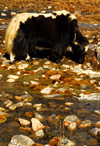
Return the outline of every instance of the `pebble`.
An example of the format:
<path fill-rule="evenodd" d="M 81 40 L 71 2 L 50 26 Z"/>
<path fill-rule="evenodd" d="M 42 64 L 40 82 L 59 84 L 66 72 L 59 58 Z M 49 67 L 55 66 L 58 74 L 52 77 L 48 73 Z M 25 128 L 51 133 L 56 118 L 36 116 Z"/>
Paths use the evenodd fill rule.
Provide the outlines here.
<path fill-rule="evenodd" d="M 64 93 L 66 89 L 67 88 L 60 88 L 58 89 L 57 90 L 57 91 L 62 92 Z"/>
<path fill-rule="evenodd" d="M 61 138 L 59 141 L 59 146 L 76 146 L 76 145 L 72 140 L 71 142 L 68 138 L 64 137 L 66 138 Z"/>
<path fill-rule="evenodd" d="M 48 95 L 43 95 L 44 98 L 56 98 L 63 97 L 59 94 L 52 94 Z"/>
<path fill-rule="evenodd" d="M 39 83 L 35 81 L 31 81 L 31 84 L 35 85 L 39 85 Z"/>
<path fill-rule="evenodd" d="M 78 125 L 82 122 L 81 121 L 76 115 L 72 115 L 65 117 L 64 122 L 64 126 L 68 126 L 72 123 L 76 123 L 76 125 Z"/>
<path fill-rule="evenodd" d="M 79 128 L 86 128 L 92 126 L 92 122 L 89 120 L 84 120 L 86 121 L 82 121 L 82 122 L 79 126 Z"/>
<path fill-rule="evenodd" d="M 20 134 L 22 135 L 16 135 L 12 137 L 10 143 L 9 142 L 8 146 L 29 146 L 34 144 L 34 141 L 28 137 L 24 135 Z"/>
<path fill-rule="evenodd" d="M 50 94 L 50 92 L 51 92 L 53 88 L 52 88 L 48 86 L 48 87 L 45 88 L 40 91 L 40 93 L 45 94 Z"/>
<path fill-rule="evenodd" d="M 22 70 L 27 68 L 29 65 L 30 64 L 20 64 L 18 67 L 18 69 Z"/>
<path fill-rule="evenodd" d="M 53 80 L 57 80 L 58 81 L 61 77 L 61 75 L 59 74 L 54 75 L 50 76 L 50 79 Z"/>
<path fill-rule="evenodd" d="M 17 80 L 19 77 L 20 76 L 12 75 L 8 75 L 8 77 L 6 78 Z"/>
<path fill-rule="evenodd" d="M 9 110 L 15 111 L 14 110 L 19 107 L 23 107 L 24 105 L 24 103 L 23 102 L 19 102 L 15 104 L 14 104 L 10 106 L 9 105 Z"/>
<path fill-rule="evenodd" d="M 30 125 L 30 121 L 26 120 L 27 119 L 18 118 L 19 121 L 22 126 L 29 126 Z"/>
<path fill-rule="evenodd" d="M 91 100 L 89 101 L 94 100 L 98 100 L 99 102 L 100 98 L 100 93 L 96 93 L 86 94 L 81 93 L 83 94 L 80 94 L 80 97 L 74 97 L 80 100 Z"/>
<path fill-rule="evenodd" d="M 74 121 L 73 123 L 72 123 L 68 126 L 68 130 L 73 131 L 71 130 L 76 130 L 77 129 L 76 124 Z"/>
<path fill-rule="evenodd" d="M 66 102 L 65 105 L 68 106 L 72 106 L 74 104 L 70 102 Z"/>
<path fill-rule="evenodd" d="M 95 127 L 100 127 L 100 121 L 99 121 L 95 123 Z"/>
<path fill-rule="evenodd" d="M 100 115 L 100 110 L 95 110 L 94 113 L 96 113 L 96 114 Z"/>
<path fill-rule="evenodd" d="M 44 131 L 42 129 L 37 131 L 36 130 L 35 135 L 39 137 L 43 137 L 44 135 Z"/>
<path fill-rule="evenodd" d="M 1 13 L 1 16 L 8 16 L 4 13 Z"/>
<path fill-rule="evenodd" d="M 91 134 L 96 137 L 97 137 L 97 134 L 100 130 L 100 128 L 96 128 L 98 127 L 94 128 L 90 130 L 90 134 Z"/>
<path fill-rule="evenodd" d="M 32 125 L 33 132 L 34 130 L 35 132 L 39 130 L 44 128 L 44 126 L 38 119 L 34 118 L 31 119 Z"/>
<path fill-rule="evenodd" d="M 5 82 L 13 83 L 11 82 L 15 82 L 15 80 L 13 79 L 9 79 Z"/>

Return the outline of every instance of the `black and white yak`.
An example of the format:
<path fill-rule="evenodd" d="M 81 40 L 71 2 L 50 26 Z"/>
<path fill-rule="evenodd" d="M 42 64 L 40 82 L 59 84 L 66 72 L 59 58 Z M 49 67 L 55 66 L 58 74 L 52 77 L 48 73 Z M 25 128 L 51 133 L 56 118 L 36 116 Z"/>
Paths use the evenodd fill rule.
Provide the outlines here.
<path fill-rule="evenodd" d="M 5 37 L 5 47 L 7 52 L 10 56 L 10 62 L 14 62 L 15 58 L 17 57 L 19 58 L 28 60 L 35 55 L 36 51 L 36 46 L 50 46 L 50 50 L 48 58 L 49 59 L 59 64 L 64 55 L 67 47 L 70 46 L 72 47 L 72 50 L 78 60 L 79 64 L 84 62 L 86 51 L 85 53 L 85 48 L 88 44 L 88 40 L 82 34 L 79 29 L 79 26 L 77 18 L 72 14 L 66 10 L 56 11 L 53 10 L 51 13 L 44 12 L 36 13 L 21 13 L 14 16 L 11 21 L 7 29 Z"/>

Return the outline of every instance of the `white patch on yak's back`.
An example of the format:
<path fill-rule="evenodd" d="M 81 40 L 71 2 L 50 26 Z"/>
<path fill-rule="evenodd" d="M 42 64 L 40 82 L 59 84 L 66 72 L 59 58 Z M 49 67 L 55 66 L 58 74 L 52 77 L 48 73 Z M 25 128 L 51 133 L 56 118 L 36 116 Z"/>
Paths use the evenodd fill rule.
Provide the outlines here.
<path fill-rule="evenodd" d="M 58 16 L 62 15 L 62 14 L 66 16 L 67 15 L 71 13 L 65 10 L 61 10 L 59 11 L 52 11 L 52 13 L 54 13 L 58 15 Z"/>
<path fill-rule="evenodd" d="M 74 14 L 70 14 L 69 17 L 71 20 L 77 19 L 75 15 Z"/>

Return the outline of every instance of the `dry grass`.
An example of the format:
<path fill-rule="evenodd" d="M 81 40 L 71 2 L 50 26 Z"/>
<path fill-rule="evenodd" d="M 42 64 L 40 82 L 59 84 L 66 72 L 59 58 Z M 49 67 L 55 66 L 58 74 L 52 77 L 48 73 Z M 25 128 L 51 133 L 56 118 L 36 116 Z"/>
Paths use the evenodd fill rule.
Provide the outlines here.
<path fill-rule="evenodd" d="M 75 12 L 75 11 L 79 10 L 83 12 L 85 12 L 94 13 L 98 11 L 99 13 L 100 11 L 100 0 L 56 0 L 58 1 L 54 0 L 0 0 L 0 8 L 8 7 L 9 8 L 15 8 L 15 7 L 19 8 L 23 8 L 27 10 L 28 9 L 32 9 L 39 10 L 48 9 L 48 8 L 60 10 L 61 9 L 65 9 L 71 12 Z"/>

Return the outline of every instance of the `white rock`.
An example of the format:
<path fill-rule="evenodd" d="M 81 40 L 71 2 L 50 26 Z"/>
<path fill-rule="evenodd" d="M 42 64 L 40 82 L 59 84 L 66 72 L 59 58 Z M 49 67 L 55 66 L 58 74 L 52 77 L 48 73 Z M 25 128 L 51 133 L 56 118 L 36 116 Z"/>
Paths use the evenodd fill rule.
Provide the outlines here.
<path fill-rule="evenodd" d="M 12 65 L 8 67 L 8 70 L 12 69 L 16 69 L 16 67 Z"/>
<path fill-rule="evenodd" d="M 32 125 L 33 132 L 34 130 L 35 132 L 39 130 L 44 128 L 44 126 L 38 119 L 34 118 L 31 119 Z"/>
<path fill-rule="evenodd" d="M 26 81 L 24 81 L 23 84 L 25 85 L 29 85 L 30 83 Z"/>
<path fill-rule="evenodd" d="M 44 131 L 42 129 L 37 131 L 36 130 L 35 135 L 39 137 L 43 137 L 44 135 Z"/>
<path fill-rule="evenodd" d="M 4 13 L 1 13 L 1 16 L 8 16 Z"/>
<path fill-rule="evenodd" d="M 28 137 L 24 135 L 16 135 L 12 137 L 10 143 L 9 142 L 8 146 L 29 146 L 34 144 L 34 141 Z"/>
<path fill-rule="evenodd" d="M 30 121 L 29 121 L 25 119 L 20 118 L 18 119 L 21 125 L 24 126 L 29 126 L 30 125 Z"/>
<path fill-rule="evenodd" d="M 11 16 L 13 16 L 17 14 L 15 12 L 11 12 Z"/>
<path fill-rule="evenodd" d="M 53 80 L 59 80 L 61 76 L 61 74 L 58 74 L 50 76 L 50 79 Z"/>
<path fill-rule="evenodd" d="M 77 129 L 76 124 L 74 121 L 73 123 L 72 123 L 68 126 L 68 130 L 72 130 L 70 131 L 75 130 Z"/>
<path fill-rule="evenodd" d="M 5 82 L 13 83 L 11 82 L 15 82 L 15 80 L 13 79 L 9 79 Z"/>
<path fill-rule="evenodd" d="M 0 74 L 0 78 L 4 77 L 2 75 L 2 74 Z"/>
<path fill-rule="evenodd" d="M 31 81 L 31 84 L 36 85 L 40 84 L 39 83 L 35 81 Z"/>
<path fill-rule="evenodd" d="M 72 140 L 71 142 L 68 138 L 64 137 L 66 138 L 61 138 L 59 141 L 59 146 L 76 146 L 76 145 Z"/>
<path fill-rule="evenodd" d="M 7 78 L 16 80 L 17 79 L 20 77 L 16 75 L 8 75 L 8 77 Z"/>
<path fill-rule="evenodd" d="M 44 70 L 45 69 L 49 69 L 49 65 L 43 65 Z"/>
<path fill-rule="evenodd" d="M 49 95 L 45 95 L 42 97 L 47 98 L 56 98 L 63 97 L 59 94 L 51 94 Z"/>
<path fill-rule="evenodd" d="M 65 92 L 66 88 L 61 88 L 57 89 L 57 91 L 64 92 Z"/>
<path fill-rule="evenodd" d="M 80 94 L 80 97 L 74 97 L 80 100 L 100 100 L 100 93 L 96 93 L 86 94 L 81 93 L 83 94 Z"/>
<path fill-rule="evenodd" d="M 70 68 L 70 66 L 68 65 L 63 64 L 62 66 L 66 68 Z"/>
<path fill-rule="evenodd" d="M 90 133 L 95 136 L 97 137 L 97 134 L 100 130 L 100 128 L 94 128 L 90 130 Z"/>
<path fill-rule="evenodd" d="M 50 94 L 50 92 L 51 92 L 53 88 L 52 88 L 48 86 L 48 87 L 45 88 L 40 91 L 40 93 L 45 94 Z"/>
<path fill-rule="evenodd" d="M 30 64 L 20 64 L 18 67 L 18 69 L 22 69 L 22 70 L 27 68 L 29 65 Z"/>
<path fill-rule="evenodd" d="M 95 110 L 95 113 L 99 115 L 100 115 L 100 110 Z"/>
<path fill-rule="evenodd" d="M 81 122 L 79 118 L 75 115 L 69 115 L 71 116 L 67 116 L 64 120 L 64 125 L 67 126 L 68 126 L 72 123 L 76 123 L 76 125 L 79 125 Z M 67 124 L 69 125 L 66 125 Z"/>
<path fill-rule="evenodd" d="M 15 104 L 14 104 L 10 106 L 9 105 L 9 110 L 15 111 L 14 110 L 18 107 L 23 107 L 24 106 L 24 102 L 19 102 Z"/>

